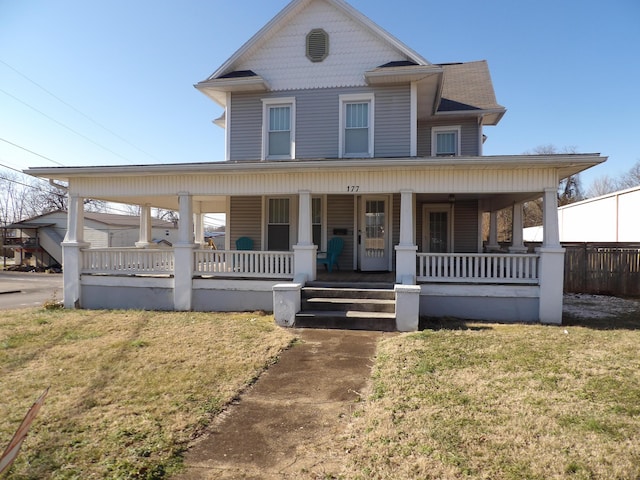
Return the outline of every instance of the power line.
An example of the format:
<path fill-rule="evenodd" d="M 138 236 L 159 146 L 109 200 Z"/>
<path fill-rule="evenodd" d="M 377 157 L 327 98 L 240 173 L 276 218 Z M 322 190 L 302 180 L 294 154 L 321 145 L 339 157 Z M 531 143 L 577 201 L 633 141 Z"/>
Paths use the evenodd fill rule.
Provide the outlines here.
<path fill-rule="evenodd" d="M 158 158 L 133 144 L 128 140 L 84 113 L 74 106 L 59 97 L 44 87 L 1 59 L 0 62 L 28 81 L 42 90 L 66 106 L 82 116 L 91 122 L 140 152 L 159 162 L 161 161 Z"/>
<path fill-rule="evenodd" d="M 130 163 L 134 163 L 129 159 L 121 155 L 107 147 L 91 139 L 85 135 L 79 132 L 38 109 L 27 103 L 15 96 L 0 88 L 0 92 L 1 92 L 40 114 L 57 124 L 104 150 Z"/>
<path fill-rule="evenodd" d="M 57 165 L 62 166 L 64 167 L 65 165 L 50 158 L 46 156 L 33 151 L 14 143 L 1 137 L 0 136 L 0 141 L 2 141 L 15 147 L 42 158 L 47 160 Z"/>

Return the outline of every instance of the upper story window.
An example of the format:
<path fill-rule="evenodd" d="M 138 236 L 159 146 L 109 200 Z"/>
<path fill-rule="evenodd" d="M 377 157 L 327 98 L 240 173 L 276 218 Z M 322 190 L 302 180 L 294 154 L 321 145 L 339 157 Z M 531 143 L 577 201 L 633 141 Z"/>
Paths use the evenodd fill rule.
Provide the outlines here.
<path fill-rule="evenodd" d="M 355 95 L 340 95 L 340 102 L 339 136 L 340 150 L 340 158 L 351 157 L 373 157 L 374 119 L 374 94 L 357 94 Z"/>
<path fill-rule="evenodd" d="M 460 155 L 460 126 L 449 126 L 445 127 L 432 127 L 432 156 L 456 156 Z"/>
<path fill-rule="evenodd" d="M 263 150 L 262 159 L 290 159 L 295 158 L 295 98 L 272 98 L 263 100 Z"/>

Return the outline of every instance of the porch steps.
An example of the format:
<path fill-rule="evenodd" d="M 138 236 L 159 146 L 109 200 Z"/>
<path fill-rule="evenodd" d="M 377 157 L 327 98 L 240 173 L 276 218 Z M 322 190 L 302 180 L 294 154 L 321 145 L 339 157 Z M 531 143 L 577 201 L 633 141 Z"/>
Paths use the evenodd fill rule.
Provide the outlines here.
<path fill-rule="evenodd" d="M 392 331 L 396 331 L 395 314 L 395 293 L 391 284 L 355 284 L 351 283 L 342 285 L 334 283 L 328 284 L 314 282 L 302 288 L 301 310 L 296 316 L 295 327 L 308 328 L 319 328 Z"/>

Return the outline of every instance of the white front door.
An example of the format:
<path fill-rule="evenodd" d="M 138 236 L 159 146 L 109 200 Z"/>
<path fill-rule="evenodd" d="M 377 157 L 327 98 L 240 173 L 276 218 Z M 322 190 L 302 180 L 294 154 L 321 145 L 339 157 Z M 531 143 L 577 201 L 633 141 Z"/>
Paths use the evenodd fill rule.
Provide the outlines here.
<path fill-rule="evenodd" d="M 382 196 L 362 196 L 360 227 L 359 230 L 359 240 L 360 270 L 365 271 L 385 271 L 389 270 L 389 238 L 388 197 Z"/>

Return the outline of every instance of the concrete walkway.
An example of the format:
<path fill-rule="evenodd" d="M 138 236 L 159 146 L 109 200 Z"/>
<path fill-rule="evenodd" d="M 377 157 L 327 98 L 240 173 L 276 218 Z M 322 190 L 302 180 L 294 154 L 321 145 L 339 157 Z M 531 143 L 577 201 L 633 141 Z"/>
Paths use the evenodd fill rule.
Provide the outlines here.
<path fill-rule="evenodd" d="M 301 479 L 332 478 L 339 473 L 342 465 L 341 451 L 335 442 L 345 431 L 356 402 L 369 379 L 377 342 L 386 334 L 379 332 L 299 329 L 295 332 L 301 341 L 281 355 L 279 362 L 268 369 L 251 388 L 210 427 L 208 432 L 187 452 L 185 459 L 186 471 L 175 478 L 180 480 L 221 479 Z"/>

